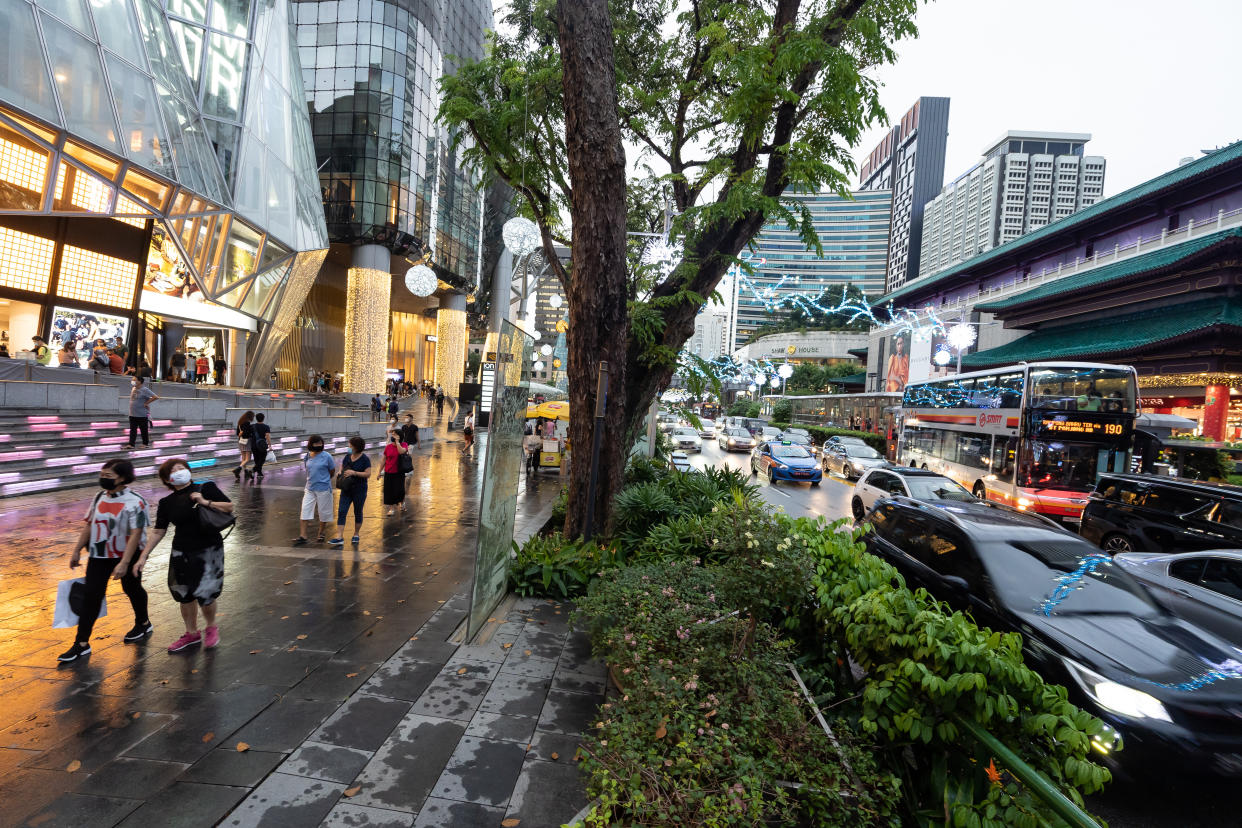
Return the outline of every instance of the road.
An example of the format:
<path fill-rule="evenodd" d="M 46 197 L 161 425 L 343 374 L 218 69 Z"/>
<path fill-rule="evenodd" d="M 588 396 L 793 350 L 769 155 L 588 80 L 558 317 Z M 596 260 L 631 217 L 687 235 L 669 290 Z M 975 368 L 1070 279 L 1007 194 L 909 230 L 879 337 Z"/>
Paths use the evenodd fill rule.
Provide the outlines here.
<path fill-rule="evenodd" d="M 1234 781 L 1200 777 L 1175 776 L 1175 769 L 1170 768 L 1168 777 L 1161 777 L 1154 786 L 1150 780 L 1117 779 L 1101 794 L 1088 798 L 1088 810 L 1106 820 L 1110 828 L 1212 828 L 1242 825 L 1242 792 Z M 835 475 L 825 475 L 820 487 L 791 483 L 768 484 L 762 476 L 754 478 L 762 500 L 794 516 L 823 516 L 831 520 L 848 516 L 853 483 Z M 750 454 L 741 452 L 726 453 L 712 440 L 704 440 L 703 452 L 690 455 L 692 466 L 699 468 L 723 465 L 749 472 Z"/>

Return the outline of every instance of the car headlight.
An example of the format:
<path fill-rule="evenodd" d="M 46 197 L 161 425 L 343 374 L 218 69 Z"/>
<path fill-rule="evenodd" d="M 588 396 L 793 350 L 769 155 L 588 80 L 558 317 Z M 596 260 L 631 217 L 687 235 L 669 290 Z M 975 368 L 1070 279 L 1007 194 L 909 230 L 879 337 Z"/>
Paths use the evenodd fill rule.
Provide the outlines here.
<path fill-rule="evenodd" d="M 1144 692 L 1108 679 L 1070 660 L 1065 661 L 1071 674 L 1086 693 L 1102 707 L 1126 717 L 1138 719 L 1152 719 L 1171 723 L 1171 719 L 1165 707 L 1159 700 Z"/>
<path fill-rule="evenodd" d="M 779 470 L 786 471 L 790 468 L 786 465 L 778 462 L 773 465 Z"/>

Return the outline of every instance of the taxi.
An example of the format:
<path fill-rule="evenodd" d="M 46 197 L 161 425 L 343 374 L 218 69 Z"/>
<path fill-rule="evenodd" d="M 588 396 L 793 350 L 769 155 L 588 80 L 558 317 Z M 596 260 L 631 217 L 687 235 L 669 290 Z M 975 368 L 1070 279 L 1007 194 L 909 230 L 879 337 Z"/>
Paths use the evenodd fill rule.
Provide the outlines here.
<path fill-rule="evenodd" d="M 781 480 L 791 482 L 806 482 L 813 486 L 819 486 L 822 479 L 822 472 L 818 461 L 806 447 L 789 441 L 766 441 L 754 449 L 751 455 L 751 469 L 752 475 L 763 473 L 771 485 Z"/>

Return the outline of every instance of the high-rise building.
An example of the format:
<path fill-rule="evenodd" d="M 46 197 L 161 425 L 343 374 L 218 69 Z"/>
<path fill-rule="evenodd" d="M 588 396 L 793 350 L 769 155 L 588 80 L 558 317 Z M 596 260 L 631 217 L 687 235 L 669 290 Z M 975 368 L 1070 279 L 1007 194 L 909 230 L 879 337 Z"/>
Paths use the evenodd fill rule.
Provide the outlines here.
<path fill-rule="evenodd" d="M 305 315 L 318 315 L 321 325 L 302 339 L 299 352 L 289 348 L 285 358 L 344 372 L 346 390 L 369 392 L 381 388 L 386 366 L 412 380 L 430 379 L 455 393 L 465 355 L 467 295 L 490 287 L 490 274 L 484 278 L 485 242 L 499 239 L 485 223 L 504 221 L 503 211 L 491 210 L 471 171 L 462 162 L 447 130 L 436 123 L 440 78 L 454 71 L 456 61 L 482 58 L 485 31 L 493 26 L 491 0 L 296 0 L 296 27 L 324 210 L 332 249 Z M 440 282 L 432 297 L 416 297 L 404 287 L 404 273 L 419 262 L 431 266 Z M 415 344 L 413 353 L 394 348 L 397 341 Z"/>
<path fill-rule="evenodd" d="M 868 294 L 880 294 L 884 289 L 890 227 L 891 193 L 886 190 L 855 191 L 848 199 L 833 193 L 802 194 L 790 193 L 786 197 L 799 199 L 809 209 L 822 249 L 822 255 L 810 250 L 797 232 L 781 222 L 768 223 L 755 238 L 750 262 L 754 275 L 738 274 L 733 288 L 736 295 L 732 324 L 732 341 L 725 343 L 725 354 L 746 343 L 753 331 L 776 311 L 796 306 L 795 296 L 817 298 L 832 285 L 850 286 Z M 708 304 L 702 313 L 710 313 L 715 306 Z"/>
<path fill-rule="evenodd" d="M 1085 143 L 1090 140 L 1090 134 L 1010 131 L 986 148 L 981 161 L 950 184 L 925 207 L 919 276 L 928 276 L 1069 215 L 1102 199 L 1105 158 L 1084 155 Z"/>
<path fill-rule="evenodd" d="M 922 237 L 924 206 L 940 192 L 944 178 L 944 164 L 948 129 L 949 99 L 944 97 L 920 97 L 869 155 L 860 170 L 860 190 L 892 190 L 892 226 L 887 257 L 885 292 L 890 291 L 917 277 L 920 269 L 919 243 Z"/>
<path fill-rule="evenodd" d="M 229 0 L 112 0 L 93 2 L 8 0 L 0 4 L 0 335 L 12 350 L 27 349 L 36 334 L 53 346 L 75 348 L 83 364 L 94 336 L 119 337 L 161 377 L 174 350 L 188 348 L 228 361 L 228 383 L 266 386 L 273 363 L 326 254 L 327 242 L 296 50 L 291 40 L 288 0 L 254 3 Z"/>

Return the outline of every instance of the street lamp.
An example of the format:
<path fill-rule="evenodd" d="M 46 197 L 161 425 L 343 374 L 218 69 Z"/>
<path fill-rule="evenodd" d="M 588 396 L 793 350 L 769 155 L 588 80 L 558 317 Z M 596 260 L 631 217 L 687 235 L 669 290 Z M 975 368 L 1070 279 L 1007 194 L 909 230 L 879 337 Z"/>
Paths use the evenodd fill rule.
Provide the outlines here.
<path fill-rule="evenodd" d="M 782 381 L 781 395 L 785 397 L 785 386 L 788 379 L 792 374 L 794 370 L 792 366 L 787 362 L 785 362 L 777 369 L 777 373 L 780 377 Z"/>

